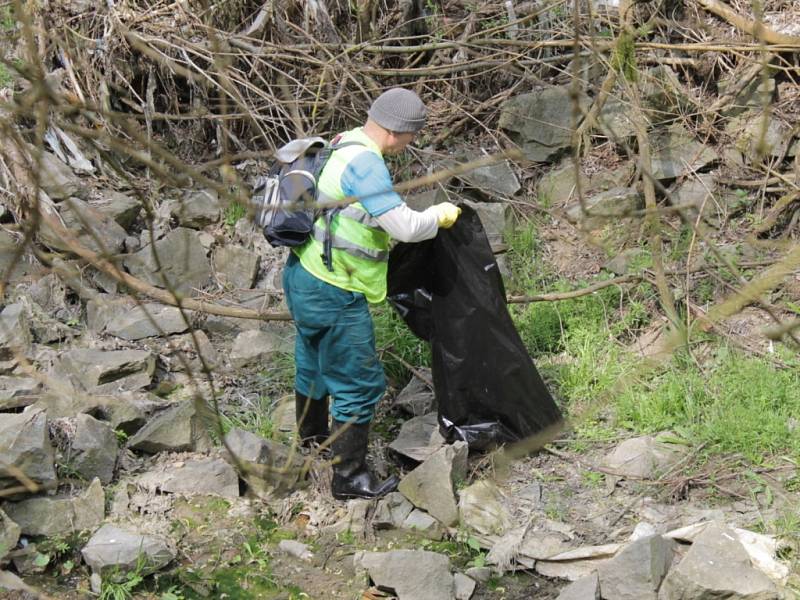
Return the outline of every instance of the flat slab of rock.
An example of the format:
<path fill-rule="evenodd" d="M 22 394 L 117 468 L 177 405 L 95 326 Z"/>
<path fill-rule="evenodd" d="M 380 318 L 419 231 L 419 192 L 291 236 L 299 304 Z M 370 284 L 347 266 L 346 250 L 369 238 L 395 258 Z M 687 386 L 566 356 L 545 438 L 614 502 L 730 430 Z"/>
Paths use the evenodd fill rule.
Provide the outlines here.
<path fill-rule="evenodd" d="M 466 527 L 484 535 L 502 535 L 509 530 L 512 524 L 511 517 L 502 503 L 502 495 L 496 485 L 487 479 L 473 483 L 459 492 L 459 502 L 460 522 Z"/>
<path fill-rule="evenodd" d="M 40 409 L 28 409 L 25 413 L 3 414 L 0 420 L 0 490 L 19 487 L 20 483 L 14 475 L 14 469 L 22 471 L 29 479 L 44 485 L 54 484 L 57 480 L 54 462 L 54 452 L 49 439 L 46 412 Z"/>
<path fill-rule="evenodd" d="M 573 582 L 562 590 L 556 600 L 601 600 L 600 592 L 599 579 L 597 573 L 595 572 Z"/>
<path fill-rule="evenodd" d="M 148 303 L 140 306 L 134 306 L 120 307 L 120 311 L 108 320 L 104 328 L 105 332 L 119 338 L 132 341 L 157 336 L 165 336 L 186 331 L 189 327 L 187 321 L 189 314 L 185 320 L 179 308 L 152 303 Z"/>
<path fill-rule="evenodd" d="M 241 246 L 231 245 L 225 245 L 217 248 L 214 252 L 212 260 L 217 280 L 224 286 L 241 289 L 248 289 L 253 287 L 260 265 L 260 255 Z"/>
<path fill-rule="evenodd" d="M 99 480 L 95 479 L 85 491 L 76 497 L 42 497 L 32 498 L 18 502 L 6 502 L 3 507 L 10 518 L 19 525 L 23 534 L 30 535 L 54 536 L 87 530 L 93 530 L 101 524 L 105 515 L 104 510 L 105 498 L 102 486 Z"/>
<path fill-rule="evenodd" d="M 404 477 L 398 486 L 398 490 L 417 507 L 426 511 L 446 526 L 453 526 L 458 520 L 458 510 L 453 488 L 454 482 L 466 476 L 468 447 L 466 443 L 460 441 L 440 449 L 419 466 Z"/>
<path fill-rule="evenodd" d="M 277 354 L 291 352 L 291 345 L 287 339 L 279 333 L 269 330 L 251 330 L 240 333 L 235 339 L 229 357 L 231 365 L 237 368 L 253 365 L 263 364 L 271 360 Z"/>
<path fill-rule="evenodd" d="M 713 524 L 708 526 L 701 532 L 678 565 L 672 568 L 663 583 L 658 596 L 659 600 L 710 600 L 721 598 L 736 600 L 777 600 L 780 596 L 774 582 L 763 573 L 753 567 L 749 556 L 735 532 L 724 526 Z"/>
<path fill-rule="evenodd" d="M 32 404 L 36 401 L 41 385 L 37 380 L 25 377 L 9 376 L 0 376 L 0 410 L 7 410 L 26 407 Z"/>
<path fill-rule="evenodd" d="M 391 492 L 378 501 L 372 521 L 372 525 L 377 529 L 389 529 L 402 527 L 403 523 L 413 509 L 413 505 L 399 492 Z"/>
<path fill-rule="evenodd" d="M 0 561 L 2 561 L 8 553 L 17 545 L 21 532 L 20 526 L 16 523 L 0 508 Z"/>
<path fill-rule="evenodd" d="M 107 350 L 84 348 L 76 348 L 63 353 L 54 368 L 57 374 L 65 376 L 85 390 L 100 393 L 113 393 L 121 391 L 134 391 L 151 384 L 155 366 L 155 357 L 151 352 L 139 350 Z"/>
<path fill-rule="evenodd" d="M 394 404 L 404 411 L 416 417 L 428 414 L 436 410 L 436 402 L 434 393 L 426 383 L 417 377 L 413 377 L 406 386 L 398 395 L 395 400 Z M 421 369 L 428 380 L 432 382 L 432 374 L 430 369 Z"/>
<path fill-rule="evenodd" d="M 21 303 L 8 304 L 0 313 L 0 361 L 13 360 L 17 354 L 26 354 L 30 348 L 32 341 L 32 337 L 24 307 Z"/>
<path fill-rule="evenodd" d="M 237 428 L 233 428 L 225 435 L 225 442 L 230 451 L 236 455 L 236 459 L 247 471 L 241 475 L 256 492 L 266 492 L 275 487 L 289 486 L 295 484 L 302 473 L 304 465 L 303 458 L 297 452 L 293 453 L 290 448 L 278 442 L 266 439 L 247 431 Z M 224 458 L 235 465 L 233 458 L 226 451 Z"/>
<path fill-rule="evenodd" d="M 76 416 L 75 433 L 72 441 L 70 458 L 72 467 L 85 478 L 90 480 L 96 476 L 104 485 L 110 483 L 113 478 L 114 471 L 118 454 L 118 446 L 117 437 L 114 431 L 108 423 L 98 420 L 87 414 L 80 414 Z"/>
<path fill-rule="evenodd" d="M 134 571 L 140 563 L 144 562 L 142 574 L 147 574 L 155 572 L 165 566 L 175 557 L 175 553 L 165 539 L 150 535 L 144 535 L 109 524 L 106 524 L 96 531 L 81 552 L 84 561 L 94 572 L 104 575 Z M 145 561 L 140 561 L 141 556 Z"/>
<path fill-rule="evenodd" d="M 419 462 L 423 462 L 443 446 L 445 442 L 444 438 L 439 434 L 437 413 L 433 412 L 425 415 L 411 418 L 403 423 L 397 438 L 389 444 L 389 449 L 403 456 Z"/>
<path fill-rule="evenodd" d="M 672 562 L 675 542 L 659 535 L 654 535 L 634 541 L 626 547 L 610 561 L 600 567 L 598 571 L 602 593 L 605 597 L 623 600 L 656 600 L 661 583 Z"/>
<path fill-rule="evenodd" d="M 202 420 L 198 414 L 193 401 L 183 401 L 175 404 L 152 417 L 143 428 L 136 433 L 128 442 L 128 448 L 154 454 L 163 451 L 203 451 L 211 447 L 211 441 Z"/>
<path fill-rule="evenodd" d="M 232 466 L 220 458 L 203 457 L 164 465 L 153 469 L 137 477 L 136 481 L 139 486 L 154 492 L 158 491 L 184 495 L 210 494 L 223 497 L 234 498 L 239 496 L 238 476 Z"/>
<path fill-rule="evenodd" d="M 674 434 L 664 433 L 657 436 L 643 436 L 626 440 L 618 445 L 604 460 L 604 466 L 616 474 L 613 476 L 623 477 L 627 476 L 644 479 L 652 479 L 656 478 L 682 457 L 686 446 L 668 443 L 669 438 L 674 438 Z"/>
<path fill-rule="evenodd" d="M 396 550 L 384 553 L 372 552 L 359 552 L 354 557 L 354 566 L 365 570 L 376 586 L 393 590 L 399 600 L 455 600 L 454 579 L 450 570 L 450 560 L 446 556 L 433 552 L 418 550 Z"/>

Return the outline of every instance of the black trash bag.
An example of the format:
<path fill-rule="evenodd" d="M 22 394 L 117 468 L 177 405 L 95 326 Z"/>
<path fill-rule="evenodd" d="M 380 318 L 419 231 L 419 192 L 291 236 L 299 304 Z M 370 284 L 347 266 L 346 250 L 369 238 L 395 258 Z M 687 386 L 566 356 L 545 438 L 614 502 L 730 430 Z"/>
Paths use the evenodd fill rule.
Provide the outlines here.
<path fill-rule="evenodd" d="M 556 430 L 563 418 L 531 359 L 514 325 L 506 305 L 504 284 L 482 225 L 475 211 L 462 204 L 462 214 L 451 229 L 441 229 L 435 239 L 419 243 L 399 243 L 391 250 L 388 269 L 388 299 L 415 335 L 431 343 L 434 390 L 438 401 L 440 430 L 448 441 L 465 440 L 471 449 L 484 450 L 501 444 L 519 441 L 546 430 Z"/>

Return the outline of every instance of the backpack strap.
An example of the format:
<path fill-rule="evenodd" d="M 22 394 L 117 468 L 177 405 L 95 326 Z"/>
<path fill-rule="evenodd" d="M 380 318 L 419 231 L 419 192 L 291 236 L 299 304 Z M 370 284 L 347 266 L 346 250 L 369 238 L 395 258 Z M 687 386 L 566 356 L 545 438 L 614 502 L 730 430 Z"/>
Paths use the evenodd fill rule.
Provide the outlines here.
<path fill-rule="evenodd" d="M 321 213 L 324 218 L 325 228 L 325 233 L 323 241 L 323 247 L 322 260 L 328 271 L 333 272 L 332 255 L 332 237 L 330 232 L 332 220 L 344 207 L 340 205 L 325 209 Z M 340 136 L 336 136 L 327 150 L 327 156 L 324 157 L 324 161 L 318 173 L 321 173 L 325 165 L 334 151 L 349 146 L 366 146 L 362 142 L 356 141 L 347 141 L 339 143 Z"/>

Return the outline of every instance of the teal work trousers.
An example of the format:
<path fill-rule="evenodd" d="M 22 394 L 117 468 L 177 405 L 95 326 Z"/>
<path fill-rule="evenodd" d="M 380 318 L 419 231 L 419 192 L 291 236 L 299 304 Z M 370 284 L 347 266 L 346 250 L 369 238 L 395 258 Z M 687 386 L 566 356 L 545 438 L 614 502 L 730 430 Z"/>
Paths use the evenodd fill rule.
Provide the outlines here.
<path fill-rule="evenodd" d="M 332 398 L 331 411 L 334 419 L 344 422 L 369 423 L 372 419 L 376 405 L 382 397 L 386 388 L 383 368 L 377 356 L 373 324 L 364 295 L 339 288 L 317 278 L 304 269 L 295 255 L 291 253 L 283 272 L 283 285 L 287 304 L 296 328 L 295 353 L 295 389 L 307 397 L 318 399 L 328 395 Z"/>

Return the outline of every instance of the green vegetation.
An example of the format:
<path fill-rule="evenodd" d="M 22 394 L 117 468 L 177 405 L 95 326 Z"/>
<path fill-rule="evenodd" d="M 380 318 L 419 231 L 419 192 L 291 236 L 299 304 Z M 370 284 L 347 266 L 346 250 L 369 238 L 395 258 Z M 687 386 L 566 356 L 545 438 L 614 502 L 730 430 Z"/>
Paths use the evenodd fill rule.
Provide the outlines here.
<path fill-rule="evenodd" d="M 247 215 L 247 207 L 238 202 L 234 201 L 225 208 L 223 215 L 223 221 L 226 226 L 230 228 L 233 228 L 239 220 Z"/>
<path fill-rule="evenodd" d="M 411 377 L 406 365 L 421 366 L 429 366 L 431 360 L 429 344 L 413 335 L 401 318 L 390 305 L 387 303 L 371 307 L 375 330 L 377 347 L 388 379 L 395 384 L 403 383 Z"/>
<path fill-rule="evenodd" d="M 463 568 L 480 567 L 485 566 L 486 553 L 482 548 L 479 541 L 465 530 L 459 529 L 454 537 L 442 540 L 433 540 L 425 539 L 418 542 L 417 545 L 426 550 L 443 554 L 448 556 L 457 568 Z"/>

